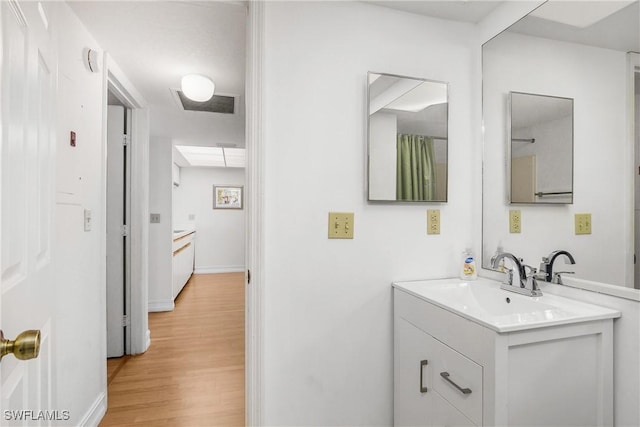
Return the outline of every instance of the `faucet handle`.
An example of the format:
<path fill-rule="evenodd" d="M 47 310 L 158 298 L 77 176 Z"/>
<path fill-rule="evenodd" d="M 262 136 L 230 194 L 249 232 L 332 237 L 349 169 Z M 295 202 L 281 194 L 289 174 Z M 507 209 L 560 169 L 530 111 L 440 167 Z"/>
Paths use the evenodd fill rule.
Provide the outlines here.
<path fill-rule="evenodd" d="M 551 282 L 551 283 L 563 285 L 562 280 L 561 274 L 575 274 L 575 272 L 567 271 L 559 271 L 561 272 L 556 272 L 553 274 L 553 278 Z"/>
<path fill-rule="evenodd" d="M 529 269 L 529 273 L 525 275 L 527 276 L 525 277 L 530 277 L 536 274 L 538 270 L 535 268 L 531 266 L 524 264 L 522 266 L 526 274 L 526 269 Z"/>
<path fill-rule="evenodd" d="M 513 283 L 513 268 L 506 268 L 504 272 L 505 273 L 505 277 L 503 283 L 503 284 L 511 286 Z"/>

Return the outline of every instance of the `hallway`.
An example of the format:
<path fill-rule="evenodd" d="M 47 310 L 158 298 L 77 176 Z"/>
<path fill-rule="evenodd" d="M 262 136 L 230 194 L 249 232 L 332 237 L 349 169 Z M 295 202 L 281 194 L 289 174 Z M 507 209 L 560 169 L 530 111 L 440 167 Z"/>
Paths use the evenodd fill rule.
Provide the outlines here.
<path fill-rule="evenodd" d="M 193 275 L 176 301 L 174 312 L 149 313 L 149 326 L 151 333 L 151 345 L 149 350 L 143 355 L 108 360 L 108 409 L 100 427 L 133 425 L 164 426 L 244 426 L 244 277 L 243 273 Z"/>

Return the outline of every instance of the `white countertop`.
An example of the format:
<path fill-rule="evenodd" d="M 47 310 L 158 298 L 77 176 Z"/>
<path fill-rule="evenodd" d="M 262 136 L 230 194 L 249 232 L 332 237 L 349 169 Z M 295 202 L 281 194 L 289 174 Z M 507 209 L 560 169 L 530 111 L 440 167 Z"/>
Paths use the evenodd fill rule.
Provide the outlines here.
<path fill-rule="evenodd" d="M 192 233 L 195 233 L 195 229 L 191 228 L 186 228 L 188 229 L 183 229 L 173 230 L 173 235 L 172 237 L 174 241 Z"/>
<path fill-rule="evenodd" d="M 466 281 L 456 278 L 429 280 L 393 283 L 393 287 L 456 314 L 494 330 L 500 333 L 597 320 L 618 318 L 622 315 L 619 311 L 547 293 L 540 297 L 530 297 L 500 289 L 500 282 L 483 278 L 473 281 Z"/>

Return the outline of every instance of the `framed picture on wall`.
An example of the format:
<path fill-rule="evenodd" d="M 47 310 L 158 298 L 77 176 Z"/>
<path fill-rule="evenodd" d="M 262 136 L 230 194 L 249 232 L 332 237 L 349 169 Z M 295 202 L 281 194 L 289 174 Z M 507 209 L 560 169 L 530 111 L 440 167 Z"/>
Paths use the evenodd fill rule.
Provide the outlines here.
<path fill-rule="evenodd" d="M 213 209 L 243 209 L 243 186 L 215 185 L 213 187 Z"/>

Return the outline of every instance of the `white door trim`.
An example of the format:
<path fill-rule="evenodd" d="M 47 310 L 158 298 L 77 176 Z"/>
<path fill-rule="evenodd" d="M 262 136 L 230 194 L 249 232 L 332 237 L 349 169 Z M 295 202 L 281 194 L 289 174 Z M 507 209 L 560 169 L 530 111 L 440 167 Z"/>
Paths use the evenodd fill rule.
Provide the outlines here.
<path fill-rule="evenodd" d="M 245 387 L 246 393 L 245 398 L 246 426 L 260 426 L 264 424 L 263 415 L 264 390 L 263 379 L 263 329 L 264 309 L 263 305 L 264 263 L 264 204 L 263 200 L 264 186 L 263 91 L 264 25 L 265 5 L 262 1 L 248 2 L 247 40 L 246 111 L 246 137 L 247 159 L 245 171 L 246 175 L 246 205 L 247 209 L 246 228 L 246 264 L 250 274 L 250 284 L 246 286 L 245 316 L 246 364 Z"/>
<path fill-rule="evenodd" d="M 130 297 L 130 354 L 144 353 L 150 345 L 150 335 L 148 329 L 148 312 L 147 308 L 148 298 L 148 191 L 149 185 L 148 176 L 149 114 L 146 102 L 126 76 L 106 52 L 103 63 L 105 68 L 103 92 L 103 128 L 106 129 L 107 112 L 107 98 L 109 89 L 132 111 L 131 162 L 133 166 L 131 173 L 131 221 L 130 234 L 131 260 L 130 278 L 131 282 Z M 106 309 L 106 222 L 101 227 L 102 269 L 101 276 Z M 103 135 L 102 184 L 102 210 L 106 213 L 106 131 Z"/>
<path fill-rule="evenodd" d="M 636 241 L 635 218 L 635 209 L 636 205 L 635 194 L 637 159 L 635 136 L 635 95 L 634 91 L 636 70 L 640 67 L 640 53 L 629 52 L 627 55 L 627 136 L 628 140 L 627 149 L 625 154 L 628 162 L 627 170 L 630 172 L 626 181 L 627 186 L 624 190 L 628 197 L 623 198 L 626 204 L 625 211 L 629 213 L 630 217 L 625 221 L 625 225 L 628 230 L 625 235 L 630 237 L 626 244 L 627 248 L 625 253 L 628 254 L 624 261 L 625 275 L 625 283 L 627 287 L 634 288 L 635 282 L 635 266 L 633 257 L 634 253 L 640 259 L 640 254 L 635 246 Z"/>

